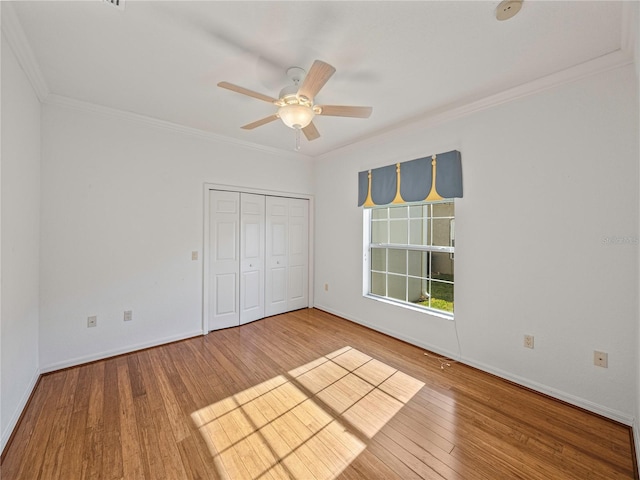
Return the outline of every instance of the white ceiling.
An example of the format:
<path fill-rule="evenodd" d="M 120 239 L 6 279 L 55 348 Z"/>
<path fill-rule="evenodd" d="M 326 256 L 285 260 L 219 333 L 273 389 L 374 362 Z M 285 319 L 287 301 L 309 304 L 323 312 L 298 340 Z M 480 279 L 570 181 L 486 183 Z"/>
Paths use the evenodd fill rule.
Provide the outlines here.
<path fill-rule="evenodd" d="M 316 103 L 373 106 L 373 115 L 368 119 L 321 117 L 314 121 L 322 137 L 309 143 L 303 137 L 301 153 L 316 156 L 452 106 L 481 99 L 622 49 L 625 9 L 619 1 L 526 1 L 519 15 L 502 23 L 495 19 L 496 1 L 289 2 L 127 1 L 122 11 L 100 1 L 24 1 L 12 3 L 50 93 L 178 124 L 269 148 L 293 151 L 295 132 L 278 121 L 247 132 L 239 127 L 276 112 L 274 106 L 215 86 L 223 80 L 275 97 L 288 82 L 285 72 L 290 65 L 308 69 L 316 58 L 331 64 L 338 70 L 316 97 Z"/>

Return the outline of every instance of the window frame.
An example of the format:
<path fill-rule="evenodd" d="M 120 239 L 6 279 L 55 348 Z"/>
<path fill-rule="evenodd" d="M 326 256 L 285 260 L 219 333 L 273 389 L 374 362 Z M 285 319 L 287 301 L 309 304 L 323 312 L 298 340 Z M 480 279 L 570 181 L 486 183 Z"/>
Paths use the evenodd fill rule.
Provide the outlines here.
<path fill-rule="evenodd" d="M 397 299 L 387 296 L 371 293 L 372 275 L 371 263 L 373 258 L 371 252 L 373 248 L 382 248 L 386 250 L 385 272 L 378 272 L 385 274 L 387 284 L 385 290 L 388 295 L 388 282 L 389 271 L 388 255 L 389 249 L 401 249 L 399 250 L 449 254 L 449 259 L 454 260 L 455 248 L 455 198 L 434 201 L 406 203 L 402 205 L 407 207 L 451 203 L 454 207 L 454 214 L 450 217 L 435 217 L 437 218 L 450 218 L 450 241 L 448 246 L 436 245 L 423 245 L 391 243 L 375 243 L 371 242 L 372 225 L 373 221 L 372 215 L 376 207 L 363 209 L 363 288 L 362 293 L 364 297 L 379 301 L 422 313 L 440 317 L 449 320 L 454 320 L 454 313 Z M 420 278 L 413 275 L 409 275 L 408 263 L 405 274 L 399 274 L 407 279 L 412 278 Z M 433 229 L 429 228 L 429 243 L 433 243 Z M 377 208 L 392 208 L 397 205 L 385 205 Z M 445 281 L 441 282 L 455 285 L 455 280 L 450 282 Z M 433 281 L 429 272 L 429 282 Z M 454 263 L 454 280 L 455 278 L 455 261 Z M 388 223 L 391 217 L 386 217 Z M 433 221 L 431 214 L 428 218 Z M 407 219 L 412 219 L 408 214 Z M 387 240 L 391 240 L 388 235 Z"/>

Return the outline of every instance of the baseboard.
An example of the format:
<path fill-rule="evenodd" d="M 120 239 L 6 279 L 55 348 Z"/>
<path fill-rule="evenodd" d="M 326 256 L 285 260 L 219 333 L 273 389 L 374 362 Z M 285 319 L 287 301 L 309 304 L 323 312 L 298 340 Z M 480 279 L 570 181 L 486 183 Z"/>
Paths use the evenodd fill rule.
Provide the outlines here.
<path fill-rule="evenodd" d="M 344 313 L 321 305 L 315 305 L 314 308 L 321 310 L 348 320 L 366 327 L 384 334 L 430 351 L 444 357 L 457 360 L 462 360 L 460 357 L 458 352 L 452 352 L 405 335 L 392 329 L 389 329 L 372 325 L 355 317 L 353 317 Z"/>
<path fill-rule="evenodd" d="M 44 374 L 84 364 L 106 359 L 112 357 L 162 345 L 203 335 L 203 330 L 199 330 L 179 335 L 167 337 L 143 343 L 131 345 L 124 347 L 75 358 L 47 365 L 41 367 L 41 373 Z"/>
<path fill-rule="evenodd" d="M 12 435 L 22 416 L 30 400 L 36 386 L 41 376 L 39 371 L 35 371 L 29 383 L 28 387 L 25 391 L 16 409 L 13 414 L 11 419 L 7 426 L 3 432 L 0 440 L 1 444 L 0 449 L 0 459 L 4 453 L 5 447 L 8 445 Z"/>
<path fill-rule="evenodd" d="M 447 358 L 455 359 L 460 362 L 532 390 L 620 423 L 629 426 L 634 426 L 634 417 L 627 414 L 556 389 L 551 387 L 477 361 L 471 358 L 460 356 L 458 352 L 451 352 L 393 330 L 372 325 L 360 319 L 321 305 L 315 305 L 316 308 L 338 316 L 406 342 L 425 349 Z M 634 436 L 637 430 L 639 429 L 634 427 Z"/>

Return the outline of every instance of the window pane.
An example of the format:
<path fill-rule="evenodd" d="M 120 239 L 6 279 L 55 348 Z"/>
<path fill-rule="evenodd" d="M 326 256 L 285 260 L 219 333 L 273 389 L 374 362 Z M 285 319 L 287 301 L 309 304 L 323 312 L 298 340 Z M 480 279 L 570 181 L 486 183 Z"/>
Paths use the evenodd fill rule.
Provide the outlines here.
<path fill-rule="evenodd" d="M 432 252 L 431 255 L 432 266 L 431 271 L 431 278 L 453 282 L 454 262 L 448 253 L 436 252 Z"/>
<path fill-rule="evenodd" d="M 373 270 L 385 272 L 386 270 L 386 249 L 372 248 L 371 251 L 371 269 Z"/>
<path fill-rule="evenodd" d="M 431 282 L 431 307 L 449 312 L 453 312 L 454 302 L 454 285 L 450 283 L 445 283 L 433 280 Z"/>
<path fill-rule="evenodd" d="M 440 217 L 454 217 L 454 202 L 448 202 L 446 203 L 439 203 L 433 204 L 433 218 Z"/>
<path fill-rule="evenodd" d="M 386 296 L 386 275 L 381 273 L 375 273 L 371 272 L 371 293 L 382 296 Z"/>
<path fill-rule="evenodd" d="M 413 205 L 409 207 L 409 216 L 412 218 L 423 218 L 428 216 L 428 213 L 429 205 Z"/>
<path fill-rule="evenodd" d="M 390 218 L 407 218 L 408 211 L 408 207 L 406 206 L 400 206 L 398 207 L 390 207 L 389 210 L 389 214 Z"/>
<path fill-rule="evenodd" d="M 386 220 L 384 221 L 371 221 L 371 243 L 388 243 L 388 224 Z"/>
<path fill-rule="evenodd" d="M 450 233 L 451 235 L 450 219 L 433 219 L 432 226 L 433 224 L 433 245 L 442 246 L 451 246 L 451 240 Z"/>
<path fill-rule="evenodd" d="M 429 252 L 413 251 L 408 251 L 408 274 L 412 276 L 421 277 L 427 278 L 429 274 Z"/>
<path fill-rule="evenodd" d="M 402 244 L 404 245 L 408 244 L 408 219 L 399 219 L 397 220 L 390 220 L 389 225 L 390 232 L 389 241 L 391 243 Z"/>
<path fill-rule="evenodd" d="M 409 244 L 414 245 L 428 245 L 428 238 L 429 240 L 428 231 L 428 220 L 418 219 L 411 219 L 409 222 L 410 229 L 409 238 Z"/>
<path fill-rule="evenodd" d="M 424 279 L 409 277 L 408 280 L 408 301 L 414 303 L 421 303 L 428 307 L 428 303 L 424 304 L 423 302 L 428 299 L 426 294 L 428 290 L 428 280 Z"/>
<path fill-rule="evenodd" d="M 394 273 L 402 274 L 406 274 L 406 259 L 407 251 L 398 249 L 388 249 L 388 271 Z"/>
<path fill-rule="evenodd" d="M 388 277 L 388 297 L 404 301 L 406 301 L 406 276 L 394 275 L 389 274 Z"/>
<path fill-rule="evenodd" d="M 372 219 L 376 220 L 381 219 L 386 219 L 388 210 L 387 208 L 373 208 L 371 212 L 372 214 Z"/>

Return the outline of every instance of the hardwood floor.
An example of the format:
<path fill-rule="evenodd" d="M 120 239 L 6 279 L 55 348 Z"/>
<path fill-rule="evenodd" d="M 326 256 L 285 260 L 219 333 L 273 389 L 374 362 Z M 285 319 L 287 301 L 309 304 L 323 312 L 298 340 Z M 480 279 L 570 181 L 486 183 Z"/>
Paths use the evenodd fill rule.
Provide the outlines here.
<path fill-rule="evenodd" d="M 629 479 L 635 476 L 630 429 L 457 363 L 442 371 L 437 360 L 424 356 L 423 350 L 312 308 L 269 318 L 244 326 L 45 375 L 41 379 L 1 464 L 1 479 L 65 479 L 273 479 L 278 478 L 321 479 Z"/>

